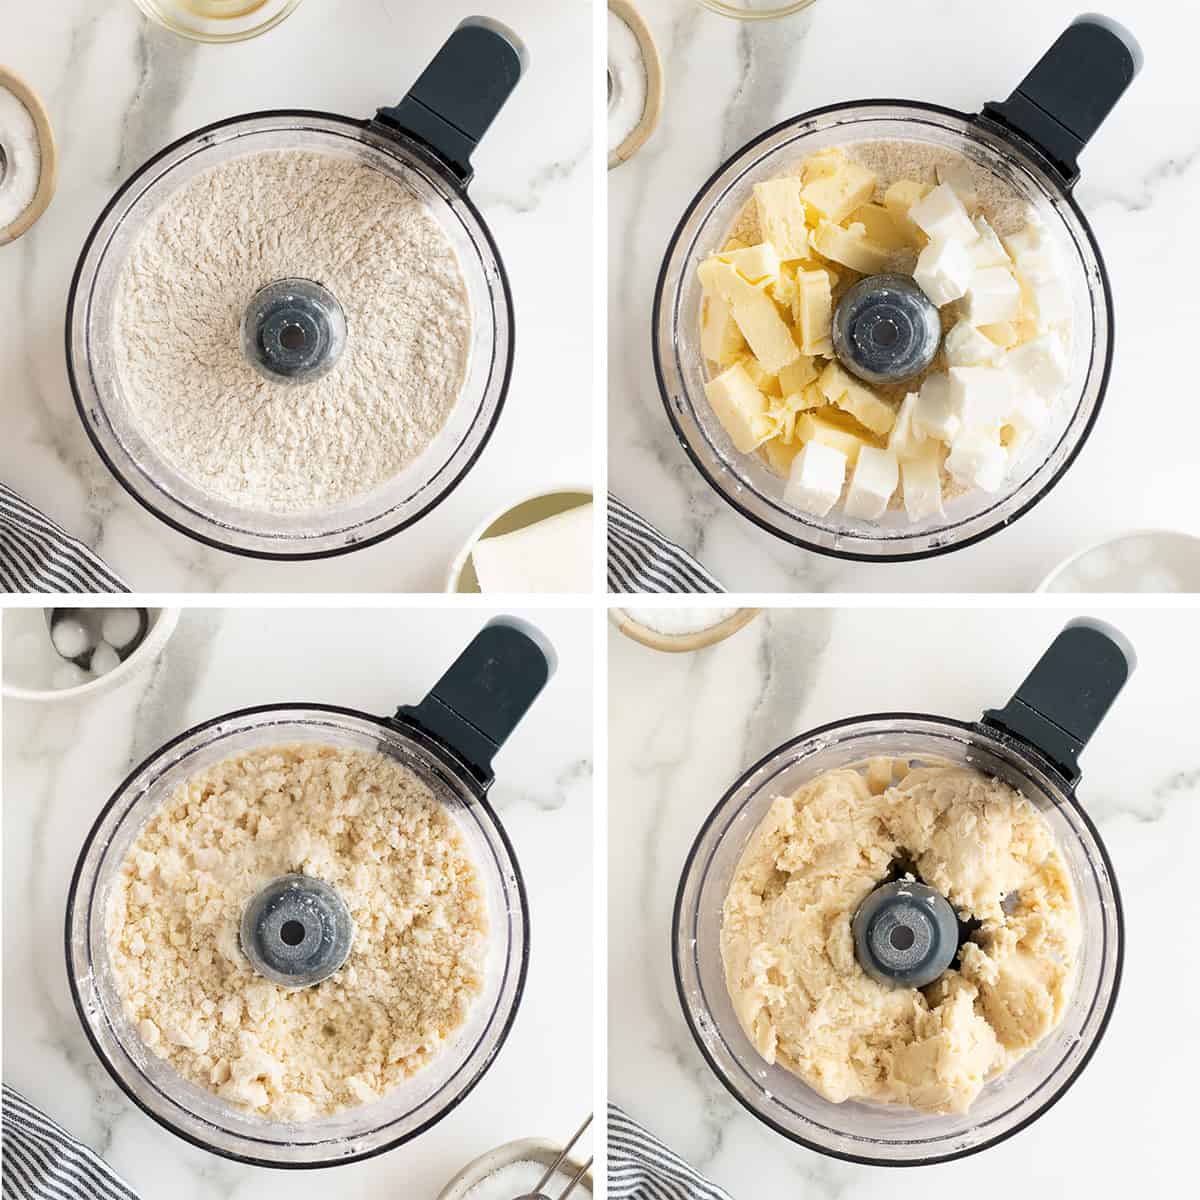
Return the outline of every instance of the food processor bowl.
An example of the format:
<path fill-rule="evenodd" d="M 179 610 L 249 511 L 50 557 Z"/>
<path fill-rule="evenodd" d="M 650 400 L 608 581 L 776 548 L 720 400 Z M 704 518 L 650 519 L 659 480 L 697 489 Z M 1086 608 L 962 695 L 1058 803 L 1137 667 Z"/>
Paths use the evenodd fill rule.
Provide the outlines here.
<path fill-rule="evenodd" d="M 1114 333 L 1110 285 L 1096 239 L 1071 193 L 1079 173 L 1074 158 L 1129 84 L 1140 63 L 1139 53 L 1125 32 L 1081 20 L 1066 32 L 1008 101 L 972 115 L 929 104 L 900 100 L 875 100 L 825 107 L 783 122 L 750 143 L 719 168 L 690 205 L 672 239 L 659 276 L 653 312 L 653 353 L 659 388 L 672 426 L 693 464 L 723 499 L 761 528 L 793 544 L 835 557 L 869 562 L 917 560 L 970 545 L 1008 525 L 1046 495 L 1078 455 L 1098 416 L 1110 372 Z M 704 396 L 707 370 L 700 342 L 703 291 L 696 271 L 702 262 L 724 246 L 741 212 L 753 198 L 753 185 L 796 171 L 805 159 L 826 148 L 880 141 L 920 144 L 956 153 L 1003 181 L 1027 205 L 1058 252 L 1073 311 L 1070 380 L 1047 425 L 1015 464 L 998 494 L 976 490 L 947 499 L 944 513 L 913 524 L 902 510 L 891 509 L 877 522 L 862 521 L 836 509 L 823 518 L 804 512 L 784 500 L 785 481 L 756 454 L 739 453 Z M 1077 136 L 1064 125 L 1054 137 L 1013 107 L 1029 92 L 1057 114 L 1082 103 L 1093 106 L 1084 116 L 1066 115 Z M 1060 78 L 1072 79 L 1087 95 L 1060 95 Z M 1085 70 L 1076 61 L 1067 77 L 1059 70 L 1063 57 L 1085 57 Z"/>
<path fill-rule="evenodd" d="M 529 955 L 529 915 L 522 873 L 505 830 L 484 798 L 491 781 L 490 757 L 523 716 L 554 670 L 554 653 L 534 629 L 510 618 L 488 624 L 422 704 L 385 718 L 317 703 L 264 706 L 223 715 L 185 732 L 144 761 L 113 794 L 87 838 L 72 879 L 65 921 L 68 983 L 84 1030 L 96 1054 L 125 1094 L 150 1117 L 186 1141 L 224 1157 L 257 1165 L 284 1168 L 328 1167 L 369 1158 L 415 1138 L 454 1110 L 493 1064 L 511 1028 L 522 997 Z M 487 962 L 482 990 L 463 1025 L 429 1064 L 377 1101 L 314 1120 L 292 1123 L 267 1120 L 239 1109 L 184 1079 L 171 1065 L 148 1049 L 127 1017 L 113 972 L 106 925 L 109 901 L 125 857 L 146 824 L 184 781 L 225 758 L 261 748 L 305 742 L 387 755 L 411 770 L 427 785 L 461 831 L 486 896 L 489 926 Z"/>
<path fill-rule="evenodd" d="M 1132 652 L 1115 632 L 1079 622 L 1065 629 L 1008 708 L 973 724 L 925 714 L 889 713 L 858 717 L 819 727 L 780 746 L 749 769 L 725 795 L 705 823 L 687 859 L 676 900 L 672 941 L 675 978 L 684 1016 L 707 1063 L 732 1095 L 764 1124 L 793 1141 L 833 1157 L 870 1165 L 897 1166 L 928 1165 L 976 1153 L 1015 1134 L 1049 1109 L 1065 1093 L 1094 1053 L 1115 1005 L 1122 967 L 1124 934 L 1121 902 L 1111 862 L 1095 828 L 1073 795 L 1078 773 L 1071 763 L 1132 669 Z M 1035 1048 L 984 1087 L 966 1115 L 935 1115 L 900 1106 L 853 1101 L 831 1103 L 782 1066 L 766 1064 L 742 1029 L 729 996 L 721 948 L 722 908 L 746 846 L 774 802 L 826 771 L 860 765 L 880 755 L 915 763 L 962 764 L 1005 781 L 1027 797 L 1049 824 L 1068 868 L 1080 915 L 1081 939 L 1072 991 L 1061 1021 Z M 1031 700 L 1056 713 L 1040 683 L 1056 677 L 1072 695 L 1069 734 L 1048 732 L 1045 750 L 1025 739 Z M 1091 662 L 1074 681 L 1063 676 L 1062 666 L 1083 659 Z"/>
<path fill-rule="evenodd" d="M 96 450 L 122 486 L 150 512 L 180 532 L 216 548 L 264 559 L 303 560 L 337 555 L 371 545 L 417 522 L 450 494 L 477 461 L 497 423 L 510 383 L 514 348 L 514 309 L 508 281 L 498 250 L 480 213 L 468 198 L 471 153 L 517 84 L 527 64 L 523 47 L 510 32 L 480 17 L 460 26 L 403 102 L 365 121 L 323 112 L 276 111 L 242 115 L 194 131 L 150 159 L 112 198 L 89 235 L 75 270 L 67 309 L 66 342 L 68 371 L 80 418 Z M 340 506 L 311 512 L 277 513 L 234 506 L 206 492 L 184 477 L 142 434 L 123 387 L 114 352 L 117 285 L 132 249 L 167 199 L 204 171 L 244 155 L 280 150 L 302 150 L 343 157 L 376 170 L 422 201 L 455 250 L 468 292 L 472 329 L 466 378 L 446 424 L 419 457 L 381 487 Z"/>

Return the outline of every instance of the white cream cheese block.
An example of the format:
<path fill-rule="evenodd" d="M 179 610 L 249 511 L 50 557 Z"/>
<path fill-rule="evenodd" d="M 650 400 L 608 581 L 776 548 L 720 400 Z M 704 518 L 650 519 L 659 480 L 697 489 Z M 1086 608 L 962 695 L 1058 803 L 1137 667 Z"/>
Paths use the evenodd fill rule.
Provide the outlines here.
<path fill-rule="evenodd" d="M 510 533 L 480 540 L 471 552 L 479 587 L 483 593 L 558 592 L 582 592 L 590 589 L 592 580 L 593 505 L 588 503 Z"/>

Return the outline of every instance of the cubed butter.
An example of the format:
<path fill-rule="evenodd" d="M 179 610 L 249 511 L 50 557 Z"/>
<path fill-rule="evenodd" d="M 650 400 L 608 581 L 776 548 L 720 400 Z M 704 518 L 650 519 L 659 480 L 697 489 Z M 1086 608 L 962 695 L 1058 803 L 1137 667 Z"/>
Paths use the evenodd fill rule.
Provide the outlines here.
<path fill-rule="evenodd" d="M 889 435 L 887 446 L 901 461 L 921 453 L 926 441 L 925 436 L 913 428 L 913 417 L 919 398 L 918 393 L 910 393 L 905 396 L 896 415 L 895 423 Z"/>
<path fill-rule="evenodd" d="M 951 366 L 995 365 L 1003 353 L 1001 347 L 977 329 L 967 320 L 958 320 L 946 335 L 943 341 L 943 348 L 947 362 Z"/>
<path fill-rule="evenodd" d="M 1020 339 L 1016 322 L 1005 322 L 997 324 L 980 326 L 980 332 L 1002 349 L 1008 349 L 1017 344 Z"/>
<path fill-rule="evenodd" d="M 831 284 L 829 273 L 820 270 L 802 271 L 797 274 L 797 295 L 794 307 L 794 317 L 801 336 L 801 350 L 806 356 L 832 355 L 833 351 L 831 334 L 833 309 Z"/>
<path fill-rule="evenodd" d="M 959 299 L 965 294 L 972 280 L 972 269 L 967 249 L 961 242 L 947 239 L 934 239 L 919 254 L 913 278 L 934 304 L 940 307 Z"/>
<path fill-rule="evenodd" d="M 978 234 L 978 240 L 972 243 L 969 250 L 973 266 L 978 270 L 990 267 L 1011 267 L 1009 256 L 995 231 L 983 215 L 979 214 L 972 219 Z"/>
<path fill-rule="evenodd" d="M 848 413 L 865 428 L 880 436 L 888 434 L 894 426 L 896 417 L 895 410 L 881 400 L 867 387 L 849 374 L 836 362 L 831 362 L 820 375 L 819 385 L 829 403 Z"/>
<path fill-rule="evenodd" d="M 990 494 L 1000 491 L 1007 473 L 1008 455 L 1000 441 L 998 432 L 990 433 L 972 429 L 964 429 L 954 441 L 944 467 L 962 487 L 976 487 Z"/>
<path fill-rule="evenodd" d="M 754 185 L 754 193 L 760 231 L 765 241 L 771 243 L 782 260 L 802 259 L 807 255 L 809 240 L 807 225 L 807 211 L 801 195 L 802 181 L 793 175 Z"/>
<path fill-rule="evenodd" d="M 705 390 L 710 405 L 739 452 L 750 453 L 771 436 L 771 428 L 760 419 L 768 415 L 768 401 L 766 396 L 758 389 L 742 364 L 737 363 L 705 384 Z"/>
<path fill-rule="evenodd" d="M 819 218 L 836 223 L 841 221 L 856 209 L 873 198 L 877 179 L 871 171 L 855 163 L 843 160 L 832 173 L 809 178 L 803 185 L 801 196 L 807 208 Z"/>
<path fill-rule="evenodd" d="M 1042 250 L 1047 244 L 1044 228 L 1039 223 L 1029 222 L 1019 231 L 1004 238 L 1003 243 L 1011 258 L 1015 261 L 1025 254 Z"/>
<path fill-rule="evenodd" d="M 836 418 L 842 415 L 839 410 L 817 410 L 803 413 L 798 417 L 795 428 L 795 439 L 806 444 L 816 442 L 838 450 L 852 467 L 857 460 L 858 454 L 867 443 L 853 432 L 837 422 Z"/>
<path fill-rule="evenodd" d="M 709 295 L 718 295 L 729 304 L 734 320 L 754 356 L 768 373 L 774 374 L 799 357 L 800 353 L 789 328 L 780 315 L 775 303 L 765 291 L 747 281 L 734 265 L 717 259 L 708 259 L 698 268 L 702 285 Z"/>
<path fill-rule="evenodd" d="M 713 295 L 706 299 L 701 341 L 701 348 L 706 359 L 724 366 L 733 362 L 745 348 L 746 343 L 733 318 L 731 309 L 727 302 L 719 296 Z"/>
<path fill-rule="evenodd" d="M 788 397 L 802 393 L 807 386 L 818 378 L 818 368 L 812 357 L 804 355 L 781 370 L 778 379 L 782 395 Z"/>
<path fill-rule="evenodd" d="M 1020 263 L 1017 268 L 1022 290 L 1023 313 L 1028 314 L 1035 323 L 1038 331 L 1043 332 L 1055 325 L 1069 321 L 1073 315 L 1072 301 L 1067 288 L 1061 278 L 1057 277 L 1040 280 L 1033 280 L 1020 275 Z"/>
<path fill-rule="evenodd" d="M 815 516 L 825 516 L 839 499 L 844 485 L 847 463 L 847 456 L 831 446 L 813 441 L 806 444 L 792 462 L 784 494 L 785 503 Z"/>
<path fill-rule="evenodd" d="M 885 205 L 870 203 L 860 207 L 851 215 L 849 225 L 860 224 L 865 228 L 867 239 L 893 254 L 912 249 L 912 241 L 908 229 Z"/>
<path fill-rule="evenodd" d="M 761 449 L 768 465 L 775 473 L 786 478 L 789 474 L 793 461 L 803 448 L 799 442 L 793 441 L 789 443 L 774 439 L 765 443 Z"/>
<path fill-rule="evenodd" d="M 974 326 L 997 324 L 1017 319 L 1020 315 L 1022 299 L 1021 288 L 1011 271 L 1004 265 L 976 270 L 971 277 L 967 295 L 966 316 Z"/>
<path fill-rule="evenodd" d="M 926 196 L 911 207 L 908 216 L 932 241 L 955 241 L 966 247 L 978 240 L 979 234 L 964 204 L 953 188 L 944 182 L 930 191 Z"/>
<path fill-rule="evenodd" d="M 978 192 L 976 176 L 966 162 L 940 163 L 936 168 L 935 173 L 939 184 L 949 186 L 959 198 L 965 208 L 972 214 L 978 207 Z"/>
<path fill-rule="evenodd" d="M 921 454 L 900 461 L 902 496 L 906 514 L 912 523 L 922 522 L 932 516 L 944 517 L 944 512 L 941 482 L 941 455 L 936 443 L 927 442 Z"/>
<path fill-rule="evenodd" d="M 844 507 L 847 516 L 864 520 L 878 520 L 886 510 L 899 483 L 899 467 L 897 457 L 890 451 L 865 445 L 860 452 L 854 468 Z"/>
<path fill-rule="evenodd" d="M 918 250 L 924 243 L 927 237 L 911 218 L 910 213 L 911 208 L 922 200 L 931 190 L 930 186 L 913 180 L 901 180 L 892 184 L 885 193 L 883 203 L 886 208 L 906 234 L 911 245 Z"/>
<path fill-rule="evenodd" d="M 951 444 L 962 426 L 961 412 L 951 392 L 949 376 L 943 373 L 935 373 L 926 377 L 921 386 L 917 402 L 911 415 L 914 432 L 926 438 L 932 438 L 947 444 Z"/>
<path fill-rule="evenodd" d="M 740 360 L 743 366 L 759 391 L 767 395 L 781 396 L 782 392 L 779 382 L 778 375 L 766 371 L 762 364 L 751 354 L 743 354 Z"/>
<path fill-rule="evenodd" d="M 755 285 L 772 284 L 778 279 L 781 265 L 780 256 L 775 247 L 769 242 L 764 242 L 722 254 L 720 260 L 734 266 L 747 281 Z"/>
<path fill-rule="evenodd" d="M 1005 358 L 1004 364 L 1020 388 L 1030 391 L 1046 405 L 1057 400 L 1068 382 L 1070 371 L 1068 359 L 1061 339 L 1056 333 L 1046 333 L 1010 351 Z"/>
<path fill-rule="evenodd" d="M 822 256 L 865 275 L 877 274 L 887 269 L 892 261 L 892 254 L 888 249 L 870 240 L 863 224 L 852 224 L 846 229 L 827 220 L 821 220 L 812 236 L 813 249 Z"/>

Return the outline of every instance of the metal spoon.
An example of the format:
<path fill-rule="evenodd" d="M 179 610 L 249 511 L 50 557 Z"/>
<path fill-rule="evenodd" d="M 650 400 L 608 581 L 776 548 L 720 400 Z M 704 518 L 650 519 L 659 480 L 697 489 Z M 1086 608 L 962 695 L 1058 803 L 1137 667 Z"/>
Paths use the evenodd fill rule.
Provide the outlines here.
<path fill-rule="evenodd" d="M 550 1200 L 543 1191 L 555 1174 L 566 1160 L 574 1146 L 591 1124 L 593 1118 L 591 1114 L 571 1139 L 555 1161 L 547 1170 L 533 1191 L 517 1197 L 514 1200 Z M 589 1157 L 586 1163 L 581 1166 L 565 1189 L 555 1200 L 566 1200 L 571 1194 L 593 1164 L 593 1158 Z"/>

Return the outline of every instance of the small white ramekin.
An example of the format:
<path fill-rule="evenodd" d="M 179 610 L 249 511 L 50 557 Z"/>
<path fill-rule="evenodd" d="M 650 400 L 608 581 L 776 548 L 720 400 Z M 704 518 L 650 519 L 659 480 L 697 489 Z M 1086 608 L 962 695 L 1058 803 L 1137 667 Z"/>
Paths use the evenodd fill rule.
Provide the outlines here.
<path fill-rule="evenodd" d="M 150 608 L 148 612 L 150 625 L 146 638 L 132 655 L 107 674 L 72 688 L 39 690 L 19 687 L 7 684 L 0 685 L 0 691 L 5 699 L 42 703 L 50 703 L 97 696 L 112 690 L 147 668 L 158 658 L 176 629 L 181 610 L 177 608 Z M 131 607 L 126 605 L 106 607 Z"/>
<path fill-rule="evenodd" d="M 1037 586 L 1036 593 L 1046 593 L 1052 591 L 1056 583 L 1065 575 L 1074 569 L 1082 560 L 1099 551 L 1115 548 L 1120 543 L 1135 540 L 1151 542 L 1174 543 L 1176 549 L 1183 546 L 1196 555 L 1196 560 L 1200 562 L 1200 538 L 1182 531 L 1163 529 L 1141 529 L 1128 532 L 1093 544 L 1071 555 L 1056 566 Z M 1152 557 L 1143 561 L 1153 566 Z M 1191 573 L 1197 573 L 1194 566 Z"/>
<path fill-rule="evenodd" d="M 549 1167 L 555 1163 L 562 1148 L 544 1139 L 525 1139 L 508 1143 L 486 1153 L 469 1164 L 452 1179 L 439 1195 L 438 1200 L 461 1200 L 470 1189 L 493 1173 L 516 1162 L 533 1161 Z M 579 1194 L 590 1196 L 593 1190 L 592 1172 L 587 1172 L 572 1198 Z M 582 1164 L 568 1157 L 559 1170 L 572 1177 Z"/>

